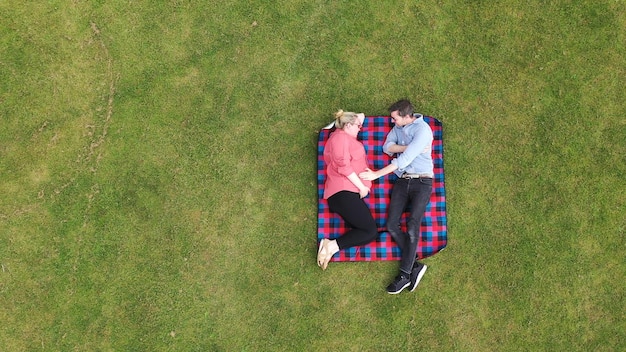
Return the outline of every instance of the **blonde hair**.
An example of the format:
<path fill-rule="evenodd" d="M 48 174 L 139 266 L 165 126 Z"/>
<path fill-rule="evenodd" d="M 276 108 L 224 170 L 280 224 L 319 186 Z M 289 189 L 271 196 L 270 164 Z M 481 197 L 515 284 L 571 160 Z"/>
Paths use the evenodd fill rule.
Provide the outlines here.
<path fill-rule="evenodd" d="M 349 123 L 354 123 L 357 119 L 357 113 L 351 112 L 344 112 L 344 111 L 340 109 L 335 114 L 335 126 L 340 129 L 344 128 L 345 125 Z"/>

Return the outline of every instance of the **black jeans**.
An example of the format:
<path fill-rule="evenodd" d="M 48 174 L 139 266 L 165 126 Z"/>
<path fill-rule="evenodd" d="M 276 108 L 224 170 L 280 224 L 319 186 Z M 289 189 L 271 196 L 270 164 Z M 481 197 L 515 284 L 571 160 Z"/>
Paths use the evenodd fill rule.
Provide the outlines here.
<path fill-rule="evenodd" d="M 340 215 L 347 225 L 347 226 L 353 228 L 337 239 L 337 243 L 340 249 L 344 249 L 352 247 L 366 244 L 374 240 L 378 235 L 377 226 L 368 206 L 360 197 L 358 193 L 347 191 L 341 191 L 328 198 L 328 203 L 330 210 Z"/>
<path fill-rule="evenodd" d="M 387 227 L 392 237 L 401 249 L 401 255 L 400 270 L 406 274 L 410 274 L 415 261 L 421 222 L 432 192 L 432 179 L 426 178 L 406 179 L 400 178 L 396 180 L 392 190 L 388 212 Z M 410 215 L 407 221 L 407 233 L 402 231 L 400 225 L 400 219 L 408 204 L 410 207 Z"/>

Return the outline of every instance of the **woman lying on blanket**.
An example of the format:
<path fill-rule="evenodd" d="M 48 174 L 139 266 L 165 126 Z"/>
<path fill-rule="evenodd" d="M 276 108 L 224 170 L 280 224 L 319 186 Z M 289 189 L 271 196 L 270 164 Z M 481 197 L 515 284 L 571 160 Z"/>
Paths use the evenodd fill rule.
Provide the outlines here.
<path fill-rule="evenodd" d="M 361 180 L 358 175 L 368 169 L 368 162 L 364 146 L 356 139 L 366 116 L 362 113 L 345 112 L 340 109 L 335 115 L 335 125 L 336 129 L 330 136 L 324 147 L 324 159 L 326 166 L 326 177 L 323 196 L 327 201 L 330 210 L 339 214 L 351 229 L 336 240 L 322 239 L 319 244 L 317 259 L 318 265 L 325 270 L 333 255 L 340 250 L 369 243 L 375 239 L 378 235 L 376 224 L 368 206 L 363 199 L 369 193 L 371 186 L 371 181 Z"/>

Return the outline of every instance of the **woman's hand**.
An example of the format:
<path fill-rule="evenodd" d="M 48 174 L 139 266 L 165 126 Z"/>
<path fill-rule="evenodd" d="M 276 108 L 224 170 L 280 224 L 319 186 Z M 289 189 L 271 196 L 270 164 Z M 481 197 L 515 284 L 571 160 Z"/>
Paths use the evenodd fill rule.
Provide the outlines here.
<path fill-rule="evenodd" d="M 358 176 L 355 172 L 352 172 L 347 178 L 358 188 L 359 192 L 360 198 L 363 198 L 369 194 L 370 190 L 370 188 L 366 187 Z"/>

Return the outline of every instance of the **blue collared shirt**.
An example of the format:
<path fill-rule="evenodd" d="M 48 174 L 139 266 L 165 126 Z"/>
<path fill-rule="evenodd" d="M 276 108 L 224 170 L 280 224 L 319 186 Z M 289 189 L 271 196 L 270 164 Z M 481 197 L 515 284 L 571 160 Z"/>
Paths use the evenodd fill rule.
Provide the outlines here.
<path fill-rule="evenodd" d="M 394 153 L 389 152 L 389 147 L 395 144 L 407 147 L 403 153 L 396 154 L 396 157 L 390 162 L 398 167 L 394 172 L 398 177 L 405 173 L 418 174 L 426 174 L 433 175 L 433 164 L 431 150 L 432 150 L 433 134 L 432 130 L 428 124 L 424 120 L 422 115 L 416 115 L 420 116 L 413 122 L 402 127 L 394 126 L 387 136 L 383 148 L 383 152 L 393 157 Z"/>

